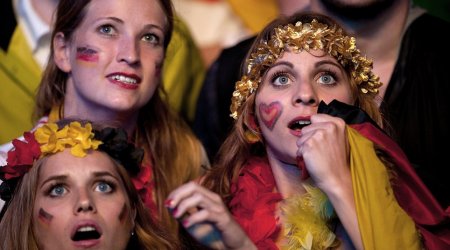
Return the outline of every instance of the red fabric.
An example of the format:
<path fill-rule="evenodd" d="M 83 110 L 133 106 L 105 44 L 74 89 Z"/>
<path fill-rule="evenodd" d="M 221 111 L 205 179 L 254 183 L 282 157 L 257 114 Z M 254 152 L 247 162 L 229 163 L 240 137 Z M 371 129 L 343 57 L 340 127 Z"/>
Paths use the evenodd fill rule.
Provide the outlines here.
<path fill-rule="evenodd" d="M 231 191 L 233 198 L 229 203 L 229 207 L 236 220 L 259 249 L 278 249 L 275 243 L 280 233 L 280 228 L 277 224 L 277 220 L 275 214 L 276 205 L 282 200 L 281 194 L 274 192 L 275 186 L 275 181 L 269 164 L 266 159 L 256 157 L 249 160 L 242 170 L 238 178 L 237 182 L 232 184 Z"/>
<path fill-rule="evenodd" d="M 384 151 L 394 159 L 396 168 L 394 170 L 396 174 L 394 178 L 392 187 L 395 193 L 396 198 L 399 204 L 414 221 L 416 225 L 423 237 L 423 241 L 426 249 L 450 249 L 450 221 L 449 216 L 450 207 L 445 211 L 435 199 L 417 175 L 408 160 L 406 156 L 400 148 L 392 139 L 369 123 L 363 123 L 359 124 L 349 125 L 367 138 L 384 149 Z"/>
<path fill-rule="evenodd" d="M 139 173 L 137 176 L 132 178 L 133 183 L 144 204 L 149 208 L 151 216 L 155 219 L 158 219 L 157 212 L 158 212 L 157 207 L 154 201 L 153 196 L 154 182 L 152 178 L 151 165 L 149 164 L 143 164 Z"/>
<path fill-rule="evenodd" d="M 424 248 L 432 250 L 450 249 L 449 208 L 445 212 L 418 177 L 404 153 L 394 141 L 381 131 L 369 123 L 349 125 L 367 138 L 384 149 L 387 154 L 394 159 L 396 176 L 393 182 L 393 189 L 399 204 L 414 221 L 423 238 Z M 278 249 L 275 243 L 280 233 L 280 229 L 275 213 L 277 205 L 282 199 L 281 195 L 275 191 L 276 185 L 267 159 L 254 157 L 244 166 L 236 182 L 232 184 L 231 191 L 233 197 L 229 205 L 232 214 L 259 249 Z"/>

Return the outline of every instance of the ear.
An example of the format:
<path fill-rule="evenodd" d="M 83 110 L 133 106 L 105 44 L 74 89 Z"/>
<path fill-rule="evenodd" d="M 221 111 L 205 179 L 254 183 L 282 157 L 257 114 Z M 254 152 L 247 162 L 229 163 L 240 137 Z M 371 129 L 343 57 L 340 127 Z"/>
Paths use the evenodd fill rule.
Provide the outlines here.
<path fill-rule="evenodd" d="M 62 32 L 58 32 L 55 36 L 53 40 L 54 54 L 54 60 L 57 66 L 63 71 L 67 73 L 71 72 L 70 55 L 70 48 L 63 33 Z"/>

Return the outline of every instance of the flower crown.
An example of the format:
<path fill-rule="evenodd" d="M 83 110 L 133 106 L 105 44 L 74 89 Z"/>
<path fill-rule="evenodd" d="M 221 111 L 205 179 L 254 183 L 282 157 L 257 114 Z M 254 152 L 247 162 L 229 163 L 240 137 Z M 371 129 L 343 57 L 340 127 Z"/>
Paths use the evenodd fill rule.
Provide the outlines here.
<path fill-rule="evenodd" d="M 379 79 L 372 71 L 372 61 L 361 55 L 355 44 L 355 38 L 343 35 L 343 30 L 334 26 L 330 28 L 325 24 L 320 23 L 315 19 L 309 23 L 297 22 L 295 25 L 291 24 L 275 28 L 274 32 L 269 41 L 262 40 L 252 51 L 248 60 L 247 58 L 247 69 L 240 81 L 236 81 L 235 90 L 232 96 L 231 115 L 235 120 L 241 112 L 240 108 L 247 98 L 258 89 L 263 73 L 274 64 L 277 59 L 282 56 L 284 51 L 289 48 L 296 53 L 303 51 L 316 50 L 323 50 L 330 55 L 337 59 L 340 64 L 345 68 L 349 67 L 351 70 L 351 75 L 361 92 L 374 94 L 378 93 L 378 89 L 382 84 Z"/>
<path fill-rule="evenodd" d="M 123 129 L 117 128 L 105 128 L 98 131 L 92 129 L 92 124 L 87 122 L 83 124 L 77 121 L 73 121 L 61 128 L 55 123 L 48 123 L 39 128 L 34 132 L 24 132 L 24 141 L 15 139 L 12 143 L 15 148 L 8 152 L 7 165 L 0 168 L 0 178 L 3 182 L 0 186 L 0 198 L 5 201 L 9 201 L 13 195 L 18 180 L 28 172 L 32 168 L 35 161 L 43 157 L 63 151 L 69 147 L 71 154 L 77 157 L 86 157 L 88 150 L 97 150 L 105 152 L 127 169 L 129 173 L 133 176 L 138 174 L 143 156 L 143 150 L 135 148 L 133 144 L 128 142 L 127 134 Z"/>

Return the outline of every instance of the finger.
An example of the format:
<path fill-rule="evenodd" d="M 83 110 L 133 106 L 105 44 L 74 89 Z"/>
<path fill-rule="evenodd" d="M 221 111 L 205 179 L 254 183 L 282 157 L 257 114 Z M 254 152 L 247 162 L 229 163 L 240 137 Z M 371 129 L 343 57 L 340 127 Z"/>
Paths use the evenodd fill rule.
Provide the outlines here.
<path fill-rule="evenodd" d="M 210 206 L 208 205 L 209 201 L 207 197 L 206 197 L 200 193 L 195 193 L 190 196 L 186 197 L 180 201 L 173 212 L 173 216 L 176 218 L 180 218 L 182 216 L 186 213 L 190 214 L 197 211 L 199 207 L 200 208 L 207 208 Z"/>
<path fill-rule="evenodd" d="M 188 197 L 193 195 L 200 186 L 196 182 L 192 181 L 182 185 L 171 192 L 165 201 L 164 205 L 168 208 L 174 209 L 181 201 L 182 200 Z"/>

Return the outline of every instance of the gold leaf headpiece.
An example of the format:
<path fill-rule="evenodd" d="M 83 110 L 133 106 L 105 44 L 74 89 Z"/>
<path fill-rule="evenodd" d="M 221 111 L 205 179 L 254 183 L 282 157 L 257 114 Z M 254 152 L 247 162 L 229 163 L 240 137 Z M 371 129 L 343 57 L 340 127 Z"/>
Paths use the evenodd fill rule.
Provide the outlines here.
<path fill-rule="evenodd" d="M 275 33 L 269 41 L 262 40 L 258 46 L 253 50 L 247 62 L 247 70 L 240 81 L 236 82 L 235 89 L 232 96 L 232 103 L 230 108 L 232 117 L 236 120 L 240 112 L 240 108 L 249 96 L 257 90 L 261 82 L 261 78 L 265 71 L 273 65 L 278 58 L 282 56 L 283 52 L 288 48 L 297 53 L 302 51 L 317 50 L 322 50 L 335 58 L 345 68 L 351 68 L 351 76 L 362 93 L 370 93 L 374 94 L 378 93 L 378 89 L 382 84 L 379 79 L 372 71 L 372 61 L 361 55 L 355 44 L 355 38 L 343 35 L 343 30 L 334 26 L 330 28 L 325 24 L 320 23 L 315 19 L 310 23 L 297 22 L 295 25 L 291 24 L 275 28 Z"/>

